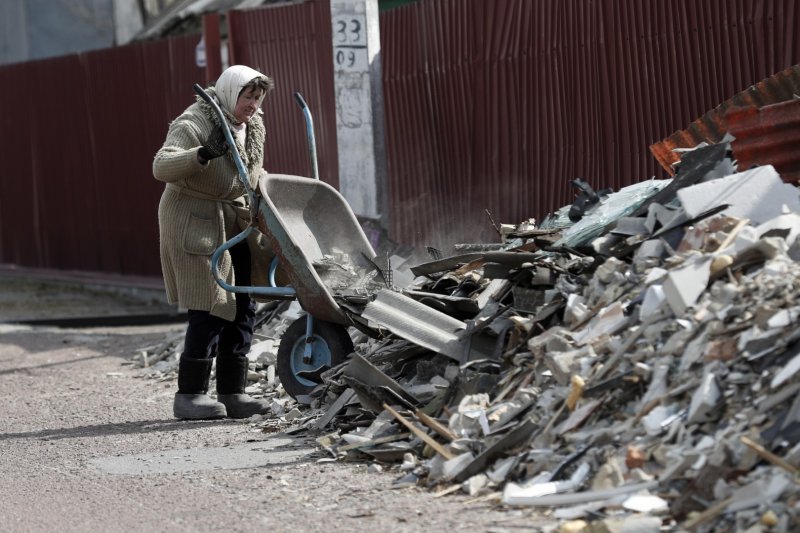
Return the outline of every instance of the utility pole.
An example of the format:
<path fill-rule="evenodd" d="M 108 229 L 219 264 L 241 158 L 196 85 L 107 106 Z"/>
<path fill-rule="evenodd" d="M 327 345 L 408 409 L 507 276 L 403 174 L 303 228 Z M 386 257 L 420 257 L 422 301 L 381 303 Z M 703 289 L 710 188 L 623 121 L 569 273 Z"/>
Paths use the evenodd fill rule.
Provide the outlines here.
<path fill-rule="evenodd" d="M 347 200 L 356 215 L 377 221 L 384 229 L 388 229 L 388 186 L 386 163 L 384 112 L 381 73 L 379 20 L 377 0 L 331 0 L 331 13 L 338 154 L 340 191 Z"/>

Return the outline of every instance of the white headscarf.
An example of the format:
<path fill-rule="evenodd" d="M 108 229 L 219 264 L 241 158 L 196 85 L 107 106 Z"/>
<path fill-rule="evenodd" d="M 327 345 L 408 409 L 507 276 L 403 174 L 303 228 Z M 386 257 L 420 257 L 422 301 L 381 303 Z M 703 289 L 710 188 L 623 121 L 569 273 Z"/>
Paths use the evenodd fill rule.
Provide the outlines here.
<path fill-rule="evenodd" d="M 228 116 L 233 117 L 234 112 L 239 94 L 244 86 L 252 80 L 256 78 L 267 78 L 265 75 L 249 67 L 242 65 L 234 65 L 226 69 L 217 80 L 215 84 L 215 91 L 221 106 Z M 262 96 L 257 112 L 262 115 L 261 103 L 265 95 Z"/>

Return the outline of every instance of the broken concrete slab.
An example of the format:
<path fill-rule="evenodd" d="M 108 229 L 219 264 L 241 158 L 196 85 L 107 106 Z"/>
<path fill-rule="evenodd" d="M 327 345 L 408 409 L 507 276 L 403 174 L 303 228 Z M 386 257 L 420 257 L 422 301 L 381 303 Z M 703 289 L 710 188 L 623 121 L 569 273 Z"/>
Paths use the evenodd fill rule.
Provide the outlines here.
<path fill-rule="evenodd" d="M 770 389 L 777 389 L 790 379 L 794 377 L 800 370 L 800 353 L 798 353 L 781 368 L 774 376 L 770 383 Z"/>
<path fill-rule="evenodd" d="M 622 507 L 626 509 L 641 513 L 653 513 L 660 514 L 668 511 L 668 502 L 662 498 L 652 494 L 643 491 L 642 493 L 635 494 L 628 497 L 622 502 Z"/>
<path fill-rule="evenodd" d="M 639 245 L 634 254 L 634 259 L 653 258 L 661 258 L 665 256 L 667 252 L 664 242 L 660 239 L 649 239 L 639 244 Z"/>
<path fill-rule="evenodd" d="M 755 229 L 756 235 L 760 238 L 775 236 L 780 236 L 786 243 L 787 247 L 794 245 L 800 232 L 800 215 L 796 213 L 788 213 L 770 219 L 758 225 Z"/>
<path fill-rule="evenodd" d="M 800 212 L 800 194 L 795 186 L 783 183 L 779 175 L 770 164 L 726 177 L 709 181 L 681 189 L 676 193 L 689 218 L 698 216 L 714 207 L 726 204 L 730 205 L 721 212 L 726 215 L 750 220 L 757 225 L 783 214 L 784 205 L 791 212 Z"/>
<path fill-rule="evenodd" d="M 561 385 L 568 385 L 573 374 L 580 374 L 583 366 L 589 366 L 591 363 L 586 360 L 592 360 L 596 358 L 596 354 L 591 345 L 587 345 L 579 349 L 561 352 L 552 351 L 548 351 L 544 358 L 544 363 L 552 373 L 554 379 Z"/>
<path fill-rule="evenodd" d="M 648 207 L 644 223 L 644 227 L 646 231 L 645 235 L 652 235 L 664 228 L 675 227 L 689 219 L 684 211 L 678 208 L 657 203 L 651 203 Z"/>
<path fill-rule="evenodd" d="M 700 296 L 705 290 L 709 281 L 711 258 L 699 256 L 687 260 L 681 267 L 670 270 L 663 284 L 663 288 L 666 299 L 673 313 L 677 316 L 683 315 L 687 308 L 694 306 Z"/>
<path fill-rule="evenodd" d="M 666 295 L 662 285 L 660 284 L 655 284 L 647 287 L 640 309 L 639 315 L 642 320 L 649 318 L 662 311 L 666 301 Z"/>
<path fill-rule="evenodd" d="M 641 235 L 649 235 L 653 231 L 649 229 L 645 219 L 640 217 L 622 217 L 617 220 L 614 229 L 610 230 L 615 234 L 632 236 Z"/>

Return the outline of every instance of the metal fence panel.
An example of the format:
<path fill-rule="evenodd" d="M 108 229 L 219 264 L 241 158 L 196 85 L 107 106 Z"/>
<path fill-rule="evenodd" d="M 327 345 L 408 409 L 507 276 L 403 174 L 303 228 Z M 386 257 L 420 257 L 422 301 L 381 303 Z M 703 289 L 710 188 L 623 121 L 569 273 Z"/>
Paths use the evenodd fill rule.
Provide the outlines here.
<path fill-rule="evenodd" d="M 298 91 L 307 102 L 313 118 L 320 179 L 338 188 L 338 157 L 336 141 L 336 120 L 333 81 L 333 61 L 330 4 L 328 0 L 321 0 L 296 5 L 230 12 L 228 16 L 229 34 L 229 45 L 234 62 L 251 66 L 260 70 L 274 79 L 276 86 L 272 94 L 267 97 L 264 109 L 264 117 L 267 133 L 265 156 L 265 167 L 269 172 L 312 176 L 304 118 L 293 96 Z"/>
<path fill-rule="evenodd" d="M 199 37 L 193 36 L 146 43 L 7 66 L 0 69 L 0 122 L 0 144 L 3 148 L 5 168 L 0 180 L 0 263 L 48 269 L 92 271 L 127 275 L 160 276 L 158 249 L 157 206 L 163 186 L 152 177 L 152 158 L 162 143 L 170 121 L 193 101 L 192 84 L 202 79 L 202 70 L 195 66 L 194 49 Z"/>
<path fill-rule="evenodd" d="M 647 147 L 684 126 L 731 96 L 782 69 L 800 62 L 800 40 L 796 39 L 799 8 L 793 0 L 594 0 L 440 0 L 420 2 L 382 13 L 381 28 L 389 169 L 392 235 L 398 241 L 443 247 L 451 243 L 498 240 L 490 221 L 516 223 L 531 217 L 540 219 L 572 199 L 568 181 L 580 177 L 596 187 L 619 187 L 665 174 Z"/>

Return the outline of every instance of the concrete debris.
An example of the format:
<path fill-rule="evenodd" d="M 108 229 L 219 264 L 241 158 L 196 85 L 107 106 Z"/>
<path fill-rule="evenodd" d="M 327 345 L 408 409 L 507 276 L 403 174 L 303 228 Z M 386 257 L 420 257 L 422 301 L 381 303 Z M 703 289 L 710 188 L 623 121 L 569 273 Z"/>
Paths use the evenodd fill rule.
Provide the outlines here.
<path fill-rule="evenodd" d="M 395 488 L 423 486 L 442 494 L 460 492 L 507 506 L 549 507 L 560 531 L 761 530 L 800 531 L 800 398 L 800 244 L 800 194 L 768 165 L 738 172 L 727 143 L 703 146 L 683 155 L 673 180 L 653 180 L 591 198 L 573 223 L 567 205 L 537 226 L 533 220 L 503 226 L 502 243 L 456 245 L 457 255 L 442 257 L 437 249 L 432 261 L 411 267 L 408 286 L 384 288 L 367 298 L 361 318 L 380 323 L 380 339 L 352 329 L 355 351 L 345 362 L 322 373 L 323 382 L 298 403 L 286 395 L 274 373 L 278 338 L 301 309 L 281 303 L 264 308 L 251 358 L 254 391 L 272 400 L 283 429 L 311 434 L 334 459 L 366 461 L 398 476 Z M 162 347 L 144 348 L 135 360 L 151 378 L 172 379 L 181 341 L 169 338 Z M 260 427 L 273 431 L 276 423 L 268 419 Z"/>
<path fill-rule="evenodd" d="M 510 505 L 533 505 L 539 497 L 554 494 L 573 491 L 581 486 L 588 476 L 591 470 L 589 463 L 583 463 L 572 475 L 568 480 L 560 481 L 543 481 L 551 478 L 551 474 L 548 472 L 541 473 L 529 483 L 524 486 L 517 485 L 516 483 L 508 482 L 505 486 L 502 499 L 503 503 Z"/>
<path fill-rule="evenodd" d="M 324 448 L 339 459 L 378 461 L 397 474 L 398 486 L 425 486 L 444 494 L 457 491 L 495 501 L 498 505 L 556 508 L 560 530 L 659 531 L 662 527 L 703 531 L 763 527 L 765 520 L 788 532 L 800 526 L 800 487 L 791 480 L 800 465 L 800 354 L 800 330 L 797 326 L 800 270 L 795 246 L 800 226 L 798 193 L 768 166 L 737 173 L 727 147 L 711 144 L 683 157 L 688 167 L 672 180 L 652 181 L 601 196 L 574 224 L 568 217 L 569 205 L 536 227 L 532 220 L 504 230 L 502 246 L 459 245 L 460 254 L 411 267 L 416 277 L 403 291 L 416 296 L 417 304 L 450 314 L 451 321 L 427 334 L 412 305 L 383 289 L 365 311 L 389 327 L 381 340 L 356 335 L 357 354 L 324 375 L 325 382 L 314 391 L 310 408 L 325 425 L 307 422 L 301 431 L 334 430 Z M 493 328 L 503 336 L 498 356 L 468 357 L 470 337 L 461 332 Z"/>
<path fill-rule="evenodd" d="M 678 190 L 677 195 L 683 208 L 689 218 L 695 218 L 717 206 L 728 205 L 720 214 L 742 219 L 746 218 L 756 224 L 760 224 L 781 215 L 784 208 L 796 213 L 800 210 L 800 196 L 797 187 L 783 182 L 771 164 L 743 172 L 705 182 Z"/>

